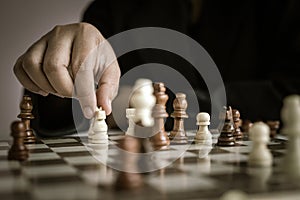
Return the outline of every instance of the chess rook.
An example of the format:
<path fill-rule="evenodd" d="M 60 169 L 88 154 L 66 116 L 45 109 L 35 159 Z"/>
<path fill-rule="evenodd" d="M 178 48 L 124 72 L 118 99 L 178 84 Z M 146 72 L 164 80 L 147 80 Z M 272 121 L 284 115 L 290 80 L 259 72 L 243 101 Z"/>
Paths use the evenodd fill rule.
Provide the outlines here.
<path fill-rule="evenodd" d="M 186 110 L 188 105 L 186 99 L 186 95 L 182 93 L 177 93 L 176 96 L 175 100 L 173 102 L 174 111 L 171 115 L 172 118 L 174 118 L 174 125 L 173 129 L 170 133 L 170 136 L 169 136 L 172 141 L 172 143 L 177 143 L 184 144 L 188 143 L 188 139 L 184 128 L 184 119 L 189 117 L 188 116 L 186 113 Z"/>
<path fill-rule="evenodd" d="M 168 118 L 168 113 L 166 111 L 166 106 L 165 106 L 168 99 L 168 95 L 165 94 L 166 89 L 163 83 L 155 83 L 154 86 L 154 94 L 156 98 L 156 105 L 155 105 L 153 110 L 152 115 L 154 119 L 153 135 L 150 139 L 151 142 L 155 150 L 156 149 L 160 149 L 168 147 L 170 145 L 170 141 L 164 127 L 164 120 L 167 116 Z"/>
<path fill-rule="evenodd" d="M 235 140 L 243 140 L 243 134 L 240 128 L 240 113 L 237 109 L 233 109 L 232 112 L 234 127 L 234 132 L 233 134 L 235 138 Z"/>
<path fill-rule="evenodd" d="M 224 109 L 225 111 L 226 109 L 225 117 L 225 121 L 219 137 L 218 140 L 217 145 L 220 146 L 234 146 L 235 144 L 235 139 L 233 135 L 234 129 L 232 114 L 232 110 L 230 106 L 229 105 L 228 110 L 225 106 Z"/>
<path fill-rule="evenodd" d="M 31 127 L 30 126 L 30 120 L 34 119 L 34 117 L 32 113 L 33 107 L 31 97 L 27 95 L 24 95 L 20 104 L 20 108 L 21 112 L 20 113 L 17 117 L 19 118 L 24 122 L 26 130 L 26 136 L 24 140 L 25 143 L 34 143 L 36 142 L 36 138 Z"/>
<path fill-rule="evenodd" d="M 249 156 L 248 164 L 251 166 L 264 167 L 268 167 L 272 166 L 273 159 L 271 154 L 267 147 L 267 143 L 269 142 L 270 138 L 270 130 L 268 125 L 262 122 L 255 122 L 249 131 L 249 136 L 250 138 L 253 142 L 253 146 Z"/>
<path fill-rule="evenodd" d="M 24 139 L 25 139 L 27 135 L 26 131 L 26 127 L 23 121 L 16 121 L 12 123 L 11 128 L 11 135 L 13 138 L 13 143 L 8 153 L 8 159 L 11 160 L 17 160 L 22 161 L 27 160 L 28 156 L 29 156 L 29 152 L 27 148 L 24 143 Z"/>

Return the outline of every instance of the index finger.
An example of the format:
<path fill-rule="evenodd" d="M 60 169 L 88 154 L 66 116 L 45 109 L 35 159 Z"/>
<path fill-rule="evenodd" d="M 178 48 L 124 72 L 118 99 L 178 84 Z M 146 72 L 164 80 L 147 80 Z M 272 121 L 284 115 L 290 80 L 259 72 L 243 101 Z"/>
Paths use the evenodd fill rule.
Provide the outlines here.
<path fill-rule="evenodd" d="M 93 51 L 82 64 L 79 68 L 78 72 L 76 73 L 76 77 L 74 81 L 74 92 L 75 92 L 74 96 L 78 99 L 82 109 L 84 116 L 89 119 L 93 117 L 97 107 L 96 98 L 93 67 L 95 62 L 95 60 L 94 62 L 95 56 Z"/>

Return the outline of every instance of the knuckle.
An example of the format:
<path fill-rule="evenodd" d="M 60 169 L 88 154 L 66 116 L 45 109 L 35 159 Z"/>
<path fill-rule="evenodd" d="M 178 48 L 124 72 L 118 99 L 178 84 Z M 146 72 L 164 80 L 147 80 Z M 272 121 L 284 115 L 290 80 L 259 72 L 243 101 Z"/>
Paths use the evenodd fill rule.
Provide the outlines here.
<path fill-rule="evenodd" d="M 23 69 L 26 70 L 30 70 L 34 69 L 39 66 L 39 62 L 31 55 L 30 54 L 25 56 L 24 56 L 22 64 L 23 64 Z"/>
<path fill-rule="evenodd" d="M 79 28 L 83 30 L 92 31 L 97 30 L 92 24 L 84 22 L 80 22 L 82 23 L 78 23 Z"/>
<path fill-rule="evenodd" d="M 52 30 L 51 32 L 55 34 L 58 34 L 61 30 L 63 26 L 61 25 L 56 25 Z"/>
<path fill-rule="evenodd" d="M 44 62 L 43 65 L 43 71 L 47 74 L 54 73 L 52 72 L 57 72 L 59 70 L 60 62 L 59 64 L 58 60 L 52 59 L 49 60 Z"/>
<path fill-rule="evenodd" d="M 95 39 L 96 44 L 99 44 L 103 39 L 103 37 L 99 30 L 94 26 L 91 24 L 83 22 L 82 22 L 78 24 L 80 30 L 83 34 Z"/>

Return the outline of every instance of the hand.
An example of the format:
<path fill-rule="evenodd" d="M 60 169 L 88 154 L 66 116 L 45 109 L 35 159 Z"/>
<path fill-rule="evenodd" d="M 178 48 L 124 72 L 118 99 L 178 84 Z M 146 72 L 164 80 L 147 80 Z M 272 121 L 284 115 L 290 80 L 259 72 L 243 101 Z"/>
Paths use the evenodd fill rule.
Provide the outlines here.
<path fill-rule="evenodd" d="M 78 23 L 61 26 L 57 26 L 30 47 L 23 55 L 19 57 L 14 67 L 14 73 L 22 85 L 30 91 L 45 96 L 50 93 L 62 97 L 74 97 L 78 98 L 84 114 L 88 118 L 92 118 L 97 106 L 101 106 L 105 110 L 107 115 L 111 113 L 111 102 L 117 94 L 120 74 L 120 70 L 113 51 L 111 47 L 98 30 L 92 25 L 85 23 Z M 95 93 L 95 83 L 99 85 Z"/>

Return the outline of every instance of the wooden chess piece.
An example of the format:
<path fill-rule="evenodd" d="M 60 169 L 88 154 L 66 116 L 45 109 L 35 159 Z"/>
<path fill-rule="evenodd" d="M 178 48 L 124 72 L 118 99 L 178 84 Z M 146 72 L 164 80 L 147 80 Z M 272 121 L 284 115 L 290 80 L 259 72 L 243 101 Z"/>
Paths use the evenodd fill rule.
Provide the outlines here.
<path fill-rule="evenodd" d="M 249 130 L 253 124 L 251 121 L 246 119 L 247 120 L 243 120 L 241 128 L 243 133 L 248 133 L 249 131 Z"/>
<path fill-rule="evenodd" d="M 176 96 L 175 100 L 173 102 L 174 111 L 171 115 L 174 119 L 174 125 L 173 129 L 170 133 L 170 136 L 169 136 L 173 143 L 185 144 L 188 143 L 188 139 L 184 128 L 184 119 L 189 117 L 188 116 L 186 113 L 186 110 L 188 105 L 186 99 L 186 95 L 182 93 L 177 93 Z"/>
<path fill-rule="evenodd" d="M 218 140 L 217 145 L 220 146 L 234 146 L 235 144 L 235 139 L 233 135 L 234 129 L 232 114 L 232 110 L 230 106 L 229 106 L 227 110 L 226 108 L 226 112 L 225 121 L 219 137 Z"/>
<path fill-rule="evenodd" d="M 233 134 L 235 138 L 235 140 L 243 140 L 243 133 L 240 128 L 240 113 L 237 109 L 233 109 L 232 112 L 234 127 L 234 132 Z"/>
<path fill-rule="evenodd" d="M 154 135 L 150 138 L 152 145 L 155 150 L 159 149 L 163 149 L 167 148 L 170 144 L 170 141 L 164 127 L 164 120 L 167 116 L 168 118 L 168 113 L 166 111 L 166 106 L 165 106 L 168 99 L 168 95 L 166 94 L 165 93 L 166 89 L 163 83 L 159 82 L 161 83 L 154 83 L 154 94 L 156 98 L 156 104 L 153 109 L 152 115 L 154 119 L 154 124 L 153 131 Z"/>
<path fill-rule="evenodd" d="M 276 120 L 272 121 L 270 120 L 266 122 L 270 129 L 270 137 L 273 138 L 277 135 L 277 132 L 280 126 L 280 121 Z"/>
<path fill-rule="evenodd" d="M 33 107 L 31 97 L 27 95 L 24 95 L 22 100 L 20 104 L 20 108 L 21 112 L 20 113 L 17 117 L 21 119 L 24 123 L 26 128 L 26 136 L 24 140 L 24 143 L 34 143 L 36 142 L 36 138 L 31 127 L 30 126 L 30 120 L 34 119 L 34 117 L 32 113 Z"/>
<path fill-rule="evenodd" d="M 17 160 L 22 161 L 27 160 L 28 156 L 29 156 L 29 152 L 27 148 L 24 144 L 24 139 L 26 136 L 26 127 L 23 121 L 14 121 L 11 125 L 11 135 L 13 138 L 13 143 L 8 153 L 8 159 L 11 160 Z"/>
<path fill-rule="evenodd" d="M 138 138 L 130 136 L 131 135 L 125 135 L 125 137 L 119 142 L 118 147 L 125 151 L 122 153 L 121 157 L 122 171 L 120 171 L 117 177 L 115 184 L 115 189 L 120 190 L 124 190 L 137 189 L 143 186 L 144 184 L 142 176 L 138 171 L 138 158 L 139 158 L 137 154 L 142 152 L 143 147 L 142 142 L 143 139 Z"/>

